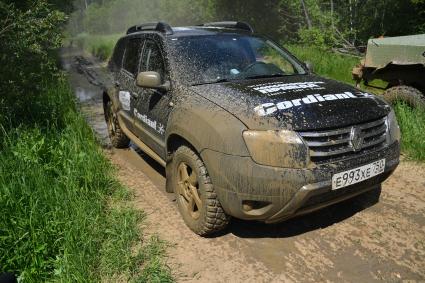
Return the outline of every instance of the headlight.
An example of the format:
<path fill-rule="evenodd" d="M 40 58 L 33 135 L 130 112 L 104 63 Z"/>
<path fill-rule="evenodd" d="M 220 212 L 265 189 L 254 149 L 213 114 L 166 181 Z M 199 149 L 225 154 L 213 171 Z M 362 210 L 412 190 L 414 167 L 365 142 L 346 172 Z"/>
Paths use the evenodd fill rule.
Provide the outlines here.
<path fill-rule="evenodd" d="M 400 135 L 400 130 L 396 117 L 394 110 L 391 110 L 391 111 L 387 117 L 388 132 L 388 143 L 391 144 L 395 142 L 396 141 L 400 142 L 401 134 Z"/>
<path fill-rule="evenodd" d="M 309 161 L 308 149 L 300 137 L 296 132 L 287 130 L 273 131 L 252 131 L 248 130 L 243 133 L 243 137 L 253 160 L 259 164 L 278 167 L 297 168 L 302 168 L 306 167 Z"/>

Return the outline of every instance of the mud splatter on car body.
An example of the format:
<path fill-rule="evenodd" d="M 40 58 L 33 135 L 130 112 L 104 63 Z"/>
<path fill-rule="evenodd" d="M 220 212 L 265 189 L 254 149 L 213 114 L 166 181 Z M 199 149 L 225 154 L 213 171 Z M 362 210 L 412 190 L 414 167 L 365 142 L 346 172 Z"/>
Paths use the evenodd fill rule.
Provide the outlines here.
<path fill-rule="evenodd" d="M 258 35 L 239 23 L 226 22 L 193 27 L 173 28 L 163 23 L 137 26 L 130 29 L 127 35 L 119 40 L 108 67 L 115 79 L 105 84 L 104 102 L 112 101 L 114 111 L 125 134 L 161 164 L 166 165 L 168 192 L 174 191 L 177 185 L 167 178 L 175 173 L 172 168 L 174 154 L 182 144 L 194 150 L 203 162 L 213 185 L 217 198 L 225 213 L 238 218 L 277 222 L 318 209 L 365 192 L 378 190 L 382 182 L 392 173 L 399 163 L 399 129 L 390 106 L 379 98 L 342 83 L 314 75 L 290 53 L 265 37 Z M 135 85 L 153 72 L 158 81 L 158 86 L 148 88 Z M 336 189 L 332 182 L 334 174 L 346 172 L 344 187 Z M 370 174 L 372 163 L 384 159 L 385 168 L 374 176 Z M 127 95 L 124 109 L 119 94 L 124 91 Z M 163 125 L 163 131 L 152 128 L 153 124 Z M 358 168 L 369 165 L 367 173 Z"/>

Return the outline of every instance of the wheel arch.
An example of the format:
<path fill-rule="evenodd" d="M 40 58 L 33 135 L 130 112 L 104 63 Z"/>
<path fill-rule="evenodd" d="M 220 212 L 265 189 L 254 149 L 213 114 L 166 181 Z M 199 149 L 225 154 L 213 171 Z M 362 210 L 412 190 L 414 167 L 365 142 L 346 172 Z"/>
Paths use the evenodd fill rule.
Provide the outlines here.
<path fill-rule="evenodd" d="M 201 149 L 197 148 L 194 144 L 196 144 L 187 139 L 181 135 L 177 133 L 173 133 L 168 136 L 166 143 L 167 161 L 168 157 L 172 155 L 172 153 L 176 151 L 180 146 L 185 145 L 189 147 L 193 150 L 198 154 L 200 154 Z"/>

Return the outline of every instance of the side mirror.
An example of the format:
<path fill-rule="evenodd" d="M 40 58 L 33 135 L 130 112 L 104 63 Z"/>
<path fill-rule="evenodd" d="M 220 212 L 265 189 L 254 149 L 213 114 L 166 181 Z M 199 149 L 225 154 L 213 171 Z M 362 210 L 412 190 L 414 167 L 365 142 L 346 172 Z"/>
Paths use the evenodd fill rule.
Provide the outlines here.
<path fill-rule="evenodd" d="M 310 73 L 313 73 L 314 72 L 314 68 L 313 64 L 309 61 L 306 61 L 305 63 L 305 67 L 307 68 Z"/>
<path fill-rule="evenodd" d="M 161 76 L 159 73 L 152 71 L 149 71 L 145 72 L 140 72 L 137 76 L 136 81 L 136 85 L 140 87 L 155 89 L 167 91 L 170 89 L 170 83 L 168 82 L 162 84 L 161 80 Z"/>

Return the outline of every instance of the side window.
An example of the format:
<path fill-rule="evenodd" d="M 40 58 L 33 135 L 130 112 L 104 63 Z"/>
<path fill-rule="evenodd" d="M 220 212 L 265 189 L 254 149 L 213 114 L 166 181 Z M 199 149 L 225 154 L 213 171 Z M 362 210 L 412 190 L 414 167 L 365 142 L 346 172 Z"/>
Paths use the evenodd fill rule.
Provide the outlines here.
<path fill-rule="evenodd" d="M 141 67 L 140 71 L 153 71 L 157 72 L 162 76 L 160 77 L 164 80 L 166 74 L 165 73 L 165 67 L 162 55 L 159 47 L 155 42 L 151 40 L 147 40 L 145 44 L 145 46 L 142 57 L 141 63 Z"/>
<path fill-rule="evenodd" d="M 109 63 L 109 67 L 111 71 L 116 71 L 120 69 L 121 69 L 122 62 L 125 48 L 125 40 L 121 39 L 117 42 L 117 43 L 114 49 L 113 55 Z"/>
<path fill-rule="evenodd" d="M 132 39 L 128 41 L 126 48 L 124 61 L 123 66 L 124 69 L 135 76 L 137 73 L 138 69 L 138 65 L 141 53 L 141 39 Z"/>

